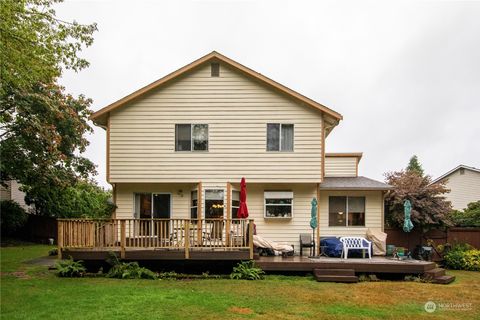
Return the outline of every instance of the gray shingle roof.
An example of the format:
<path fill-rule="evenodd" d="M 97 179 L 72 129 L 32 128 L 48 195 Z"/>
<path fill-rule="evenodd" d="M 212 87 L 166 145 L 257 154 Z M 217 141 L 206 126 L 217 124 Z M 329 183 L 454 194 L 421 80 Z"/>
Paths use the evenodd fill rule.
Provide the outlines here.
<path fill-rule="evenodd" d="M 388 190 L 394 188 L 387 184 L 368 178 L 361 176 L 356 177 L 325 177 L 324 182 L 320 184 L 320 189 L 329 190 Z"/>

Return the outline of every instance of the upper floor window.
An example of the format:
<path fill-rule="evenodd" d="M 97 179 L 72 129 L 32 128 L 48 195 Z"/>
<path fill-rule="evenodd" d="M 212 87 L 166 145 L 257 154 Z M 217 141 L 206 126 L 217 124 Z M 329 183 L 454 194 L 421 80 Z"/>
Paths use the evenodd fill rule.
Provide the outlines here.
<path fill-rule="evenodd" d="M 208 124 L 175 124 L 175 151 L 208 151 Z"/>
<path fill-rule="evenodd" d="M 294 139 L 294 124 L 290 124 L 268 123 L 267 126 L 267 151 L 293 151 Z"/>
<path fill-rule="evenodd" d="M 330 196 L 329 199 L 329 226 L 365 226 L 365 197 L 358 197 L 336 196 Z"/>

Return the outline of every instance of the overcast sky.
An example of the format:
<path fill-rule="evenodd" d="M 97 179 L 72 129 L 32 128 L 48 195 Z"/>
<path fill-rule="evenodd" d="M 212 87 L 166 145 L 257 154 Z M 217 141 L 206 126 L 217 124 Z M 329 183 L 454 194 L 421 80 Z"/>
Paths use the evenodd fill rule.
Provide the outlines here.
<path fill-rule="evenodd" d="M 95 43 L 82 54 L 92 65 L 79 73 L 66 73 L 61 81 L 72 94 L 83 94 L 93 99 L 93 110 L 97 110 L 210 52 L 215 50 L 341 113 L 345 117 L 327 138 L 327 152 L 364 152 L 359 174 L 382 181 L 384 172 L 403 168 L 414 153 L 418 156 L 426 172 L 435 178 L 460 164 L 480 167 L 480 2 L 468 1 L 263 1 L 240 0 L 234 1 L 68 1 L 57 6 L 58 17 L 85 23 L 97 22 L 99 31 L 95 34 Z M 105 131 L 96 128 L 86 155 L 98 165 L 98 183 L 109 187 L 105 180 Z"/>

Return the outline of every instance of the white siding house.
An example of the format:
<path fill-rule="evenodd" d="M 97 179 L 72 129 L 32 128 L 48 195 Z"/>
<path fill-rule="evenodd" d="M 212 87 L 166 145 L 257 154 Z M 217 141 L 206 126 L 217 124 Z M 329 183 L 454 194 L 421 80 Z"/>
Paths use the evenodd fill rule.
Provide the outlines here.
<path fill-rule="evenodd" d="M 473 202 L 480 201 L 480 169 L 463 165 L 459 165 L 459 166 L 446 173 L 433 181 L 433 183 L 441 181 L 446 182 L 446 187 L 451 191 L 446 196 L 447 200 L 451 201 L 454 209 L 459 210 L 465 209 L 469 203 Z"/>

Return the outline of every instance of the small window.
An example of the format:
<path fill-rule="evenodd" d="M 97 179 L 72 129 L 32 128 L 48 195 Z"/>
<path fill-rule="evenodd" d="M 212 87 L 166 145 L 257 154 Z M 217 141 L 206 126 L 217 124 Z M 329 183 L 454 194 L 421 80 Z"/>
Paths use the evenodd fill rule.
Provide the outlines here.
<path fill-rule="evenodd" d="M 190 205 L 191 211 L 191 219 L 196 219 L 198 218 L 197 214 L 198 200 L 198 191 L 194 190 L 196 191 L 191 191 L 191 207 Z"/>
<path fill-rule="evenodd" d="M 224 191 L 220 189 L 215 189 L 211 190 L 205 190 L 205 219 L 219 219 L 223 218 L 224 212 Z"/>
<path fill-rule="evenodd" d="M 220 64 L 218 63 L 211 63 L 211 76 L 214 77 L 219 77 L 220 75 Z"/>
<path fill-rule="evenodd" d="M 461 174 L 459 175 L 464 175 L 465 173 L 465 169 L 464 168 L 460 168 L 459 173 Z"/>
<path fill-rule="evenodd" d="M 267 151 L 293 151 L 294 141 L 294 124 L 286 124 L 268 123 L 267 126 Z"/>
<path fill-rule="evenodd" d="M 293 192 L 285 191 L 270 191 L 264 193 L 265 204 L 264 213 L 264 218 L 291 218 L 293 211 Z"/>
<path fill-rule="evenodd" d="M 365 226 L 365 197 L 355 197 L 337 196 L 329 197 L 329 226 Z"/>
<path fill-rule="evenodd" d="M 231 218 L 233 219 L 237 219 L 240 202 L 240 192 L 238 191 L 232 191 L 231 210 L 232 215 Z"/>
<path fill-rule="evenodd" d="M 208 151 L 208 124 L 176 124 L 175 131 L 175 140 L 176 138 L 175 147 L 175 151 Z"/>

